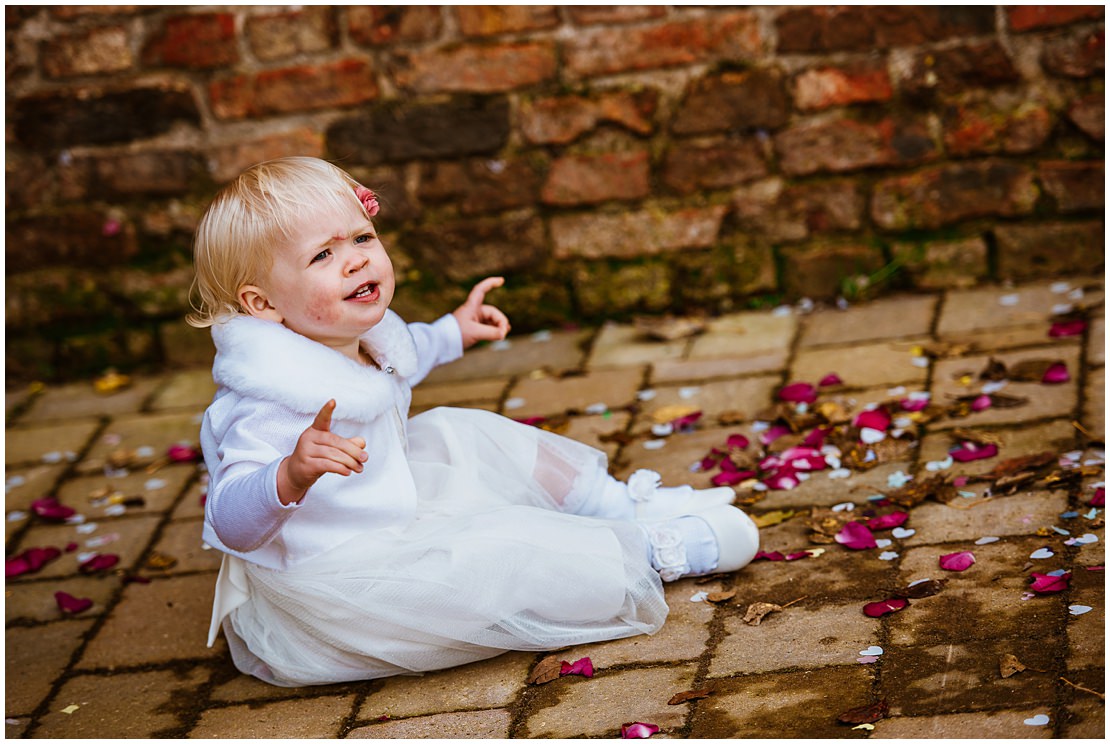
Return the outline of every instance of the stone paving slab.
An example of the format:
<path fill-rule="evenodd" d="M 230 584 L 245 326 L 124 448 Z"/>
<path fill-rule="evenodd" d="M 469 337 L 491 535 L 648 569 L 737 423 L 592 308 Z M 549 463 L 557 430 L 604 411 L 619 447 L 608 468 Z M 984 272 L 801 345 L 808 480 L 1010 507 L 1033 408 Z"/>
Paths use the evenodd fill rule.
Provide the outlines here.
<path fill-rule="evenodd" d="M 802 347 L 851 344 L 885 339 L 919 337 L 929 333 L 935 308 L 938 301 L 935 296 L 901 296 L 882 299 L 854 306 L 842 311 L 833 311 L 812 314 L 805 317 L 799 343 Z"/>
<path fill-rule="evenodd" d="M 633 326 L 608 323 L 600 329 L 593 343 L 588 359 L 590 367 L 595 369 L 616 366 L 641 366 L 663 360 L 673 360 L 680 359 L 685 355 L 689 342 L 688 338 L 671 341 L 654 340 L 644 336 L 642 332 Z"/>
<path fill-rule="evenodd" d="M 156 411 L 171 410 L 181 408 L 197 409 L 206 407 L 212 400 L 217 388 L 209 369 L 186 370 L 175 374 L 152 396 L 147 405 L 150 410 Z"/>
<path fill-rule="evenodd" d="M 508 710 L 479 710 L 437 714 L 394 721 L 386 721 L 352 729 L 345 738 L 362 739 L 494 739 L 508 738 L 512 716 Z"/>
<path fill-rule="evenodd" d="M 81 461 L 78 468 L 82 473 L 102 472 L 109 461 L 109 455 L 120 450 L 129 451 L 136 455 L 133 468 L 144 467 L 163 458 L 170 446 L 178 444 L 197 446 L 203 409 L 189 411 L 163 412 L 117 418 L 108 423 L 87 454 Z"/>
<path fill-rule="evenodd" d="M 1030 726 L 1023 722 L 1039 715 L 1046 715 L 1052 711 L 1048 706 L 1033 706 L 1019 711 L 993 711 L 973 713 L 961 713 L 937 716 L 895 717 L 877 722 L 874 733 L 875 738 L 896 739 L 961 739 L 969 736 L 969 732 L 974 732 L 975 738 L 998 739 L 1053 739 L 1053 729 L 1050 725 Z"/>
<path fill-rule="evenodd" d="M 325 696 L 277 702 L 259 706 L 249 705 L 230 706 L 206 710 L 195 727 L 189 733 L 188 738 L 230 738 L 253 739 L 302 738 L 337 738 L 353 704 L 353 695 Z"/>
<path fill-rule="evenodd" d="M 554 374 L 582 368 L 586 355 L 584 349 L 593 335 L 593 331 L 555 331 L 550 333 L 519 337 L 510 337 L 509 343 L 486 344 L 467 351 L 461 359 L 436 369 L 426 378 L 426 382 L 434 384 L 524 375 L 535 370 L 542 369 Z"/>
<path fill-rule="evenodd" d="M 70 662 L 71 657 L 80 647 L 84 637 L 95 621 L 91 619 L 73 619 L 26 627 L 10 627 L 6 629 L 5 642 L 5 717 L 25 716 L 31 714 L 48 695 L 56 679 L 60 677 Z"/>
<path fill-rule="evenodd" d="M 777 314 L 773 312 L 748 312 L 727 315 L 708 321 L 705 334 L 694 337 L 687 357 L 693 360 L 723 358 L 742 359 L 762 356 L 769 353 L 788 354 L 798 323 L 797 315 L 791 314 Z"/>
<path fill-rule="evenodd" d="M 5 463 L 8 468 L 15 465 L 49 464 L 74 461 L 89 443 L 91 438 L 102 427 L 98 421 L 86 420 L 49 425 L 21 426 L 12 427 L 6 430 L 5 445 Z"/>
<path fill-rule="evenodd" d="M 139 412 L 148 398 L 167 381 L 161 376 L 133 378 L 131 384 L 115 392 L 104 394 L 97 392 L 90 381 L 47 388 L 37 396 L 27 411 L 21 415 L 20 421 L 24 423 L 42 423 L 50 421 L 92 417 L 125 415 Z"/>
<path fill-rule="evenodd" d="M 524 379 L 515 383 L 510 390 L 504 405 L 504 415 L 514 418 L 557 415 L 570 410 L 585 412 L 592 406 L 599 405 L 612 409 L 630 406 L 636 399 L 636 393 L 640 388 L 644 373 L 640 368 L 614 368 L 594 371 L 581 376 L 532 378 Z"/>
<path fill-rule="evenodd" d="M 82 525 L 56 524 L 35 524 L 23 534 L 13 552 L 19 552 L 32 547 L 55 547 L 63 550 L 62 555 L 31 576 L 37 579 L 77 575 L 81 560 L 88 554 L 99 552 L 118 555 L 120 569 L 131 569 L 139 559 L 157 528 L 160 518 L 155 515 L 116 518 L 109 521 L 88 523 L 96 528 L 91 532 L 84 533 L 77 530 Z M 76 545 L 76 549 L 69 552 L 63 552 L 71 544 Z M 103 545 L 97 545 L 89 541 L 105 541 Z"/>
<path fill-rule="evenodd" d="M 790 380 L 809 382 L 815 385 L 827 375 L 835 373 L 842 379 L 845 386 L 855 388 L 865 388 L 883 385 L 892 386 L 901 384 L 922 386 L 926 381 L 928 369 L 914 362 L 926 361 L 923 356 L 913 353 L 925 340 L 924 336 L 894 341 L 866 343 L 862 342 L 848 346 L 826 347 L 799 350 L 790 368 Z"/>

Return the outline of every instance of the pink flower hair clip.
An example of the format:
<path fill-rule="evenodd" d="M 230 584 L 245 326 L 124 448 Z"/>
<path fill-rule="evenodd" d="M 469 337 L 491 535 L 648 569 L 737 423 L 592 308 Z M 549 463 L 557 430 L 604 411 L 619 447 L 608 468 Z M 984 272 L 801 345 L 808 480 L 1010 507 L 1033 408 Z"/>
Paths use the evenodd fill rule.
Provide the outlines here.
<path fill-rule="evenodd" d="M 375 192 L 363 186 L 358 186 L 355 191 L 356 196 L 362 204 L 368 215 L 371 217 L 375 216 L 379 210 L 379 204 Z"/>

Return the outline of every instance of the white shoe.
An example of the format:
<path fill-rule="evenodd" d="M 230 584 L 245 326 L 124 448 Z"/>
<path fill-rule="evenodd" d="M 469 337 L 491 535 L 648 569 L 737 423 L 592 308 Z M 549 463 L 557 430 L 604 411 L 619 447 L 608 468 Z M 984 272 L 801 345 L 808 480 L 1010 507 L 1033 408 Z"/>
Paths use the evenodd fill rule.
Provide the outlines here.
<path fill-rule="evenodd" d="M 735 491 L 730 487 L 726 486 L 700 490 L 687 486 L 672 488 L 661 488 L 661 477 L 657 472 L 645 469 L 641 469 L 634 472 L 628 479 L 627 486 L 629 496 L 635 503 L 635 520 L 641 522 L 658 522 L 694 514 L 701 510 L 715 506 L 731 504 L 735 498 Z"/>
<path fill-rule="evenodd" d="M 691 567 L 682 533 L 682 527 L 674 520 L 644 525 L 651 547 L 651 563 L 666 583 L 680 578 L 735 571 L 749 564 L 759 550 L 759 538 L 758 529 L 752 520 L 740 509 L 727 505 L 714 505 L 685 517 L 695 517 L 709 528 L 716 542 L 717 558 L 715 565 L 707 570 L 696 571 Z M 701 560 L 705 563 L 704 555 Z"/>

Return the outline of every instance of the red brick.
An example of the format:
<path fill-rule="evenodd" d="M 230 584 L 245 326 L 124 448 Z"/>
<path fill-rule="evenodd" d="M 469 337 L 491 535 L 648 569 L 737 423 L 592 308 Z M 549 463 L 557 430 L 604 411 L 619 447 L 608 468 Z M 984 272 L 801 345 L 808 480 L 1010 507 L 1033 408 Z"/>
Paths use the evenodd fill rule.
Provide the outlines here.
<path fill-rule="evenodd" d="M 405 234 L 404 251 L 419 258 L 424 266 L 433 267 L 452 281 L 463 282 L 479 277 L 523 270 L 533 267 L 548 258 L 542 221 L 533 215 L 526 213 L 453 222 L 434 222 Z"/>
<path fill-rule="evenodd" d="M 140 196 L 167 196 L 185 193 L 196 180 L 201 170 L 199 161 L 193 153 L 185 151 L 145 151 L 75 159 L 70 169 L 70 178 L 65 187 L 68 198 L 124 198 Z"/>
<path fill-rule="evenodd" d="M 522 103 L 520 111 L 521 119 L 520 129 L 527 140 L 537 144 L 568 144 L 603 123 L 613 123 L 642 135 L 650 134 L 653 130 L 652 118 L 658 107 L 658 91 L 651 89 L 636 92 L 628 91 L 605 92 L 594 98 L 574 95 L 550 97 Z"/>
<path fill-rule="evenodd" d="M 994 8 L 989 6 L 976 7 L 878 6 L 815 6 L 783 11 L 776 20 L 779 52 L 869 51 L 900 46 L 914 45 L 956 37 L 986 35 L 994 32 Z"/>
<path fill-rule="evenodd" d="M 356 5 L 347 7 L 348 30 L 353 41 L 362 45 L 377 45 L 401 42 L 415 42 L 430 41 L 438 37 L 442 28 L 442 7 L 419 5 L 411 6 L 378 6 Z"/>
<path fill-rule="evenodd" d="M 1100 142 L 1104 141 L 1105 113 L 1105 96 L 1102 91 L 1075 99 L 1069 106 L 1067 110 L 1067 116 L 1074 124 L 1090 138 Z"/>
<path fill-rule="evenodd" d="M 879 248 L 853 243 L 843 244 L 822 242 L 811 245 L 796 247 L 787 247 L 782 250 L 783 264 L 783 288 L 790 299 L 806 297 L 818 300 L 832 300 L 844 292 L 844 281 L 872 274 L 884 265 L 885 260 Z"/>
<path fill-rule="evenodd" d="M 253 164 L 281 157 L 302 155 L 300 156 L 322 157 L 325 153 L 323 134 L 306 127 L 253 139 L 208 148 L 206 153 L 209 171 L 213 179 L 218 183 L 226 183 Z"/>
<path fill-rule="evenodd" d="M 455 204 L 462 215 L 472 215 L 532 206 L 538 201 L 546 159 L 542 157 L 530 156 L 526 158 L 503 160 L 476 159 L 427 163 L 422 166 L 419 193 L 422 202 L 444 202 Z"/>
<path fill-rule="evenodd" d="M 830 67 L 809 69 L 794 78 L 794 97 L 796 106 L 802 110 L 817 110 L 855 103 L 889 101 L 893 94 L 890 78 L 885 68 L 876 66 L 862 67 Z"/>
<path fill-rule="evenodd" d="M 833 180 L 787 186 L 779 179 L 767 179 L 736 190 L 733 199 L 736 221 L 745 234 L 762 236 L 771 241 L 778 242 L 802 240 L 814 234 L 860 229 L 865 203 L 859 184 L 852 180 Z"/>
<path fill-rule="evenodd" d="M 910 76 L 901 82 L 903 90 L 910 93 L 928 93 L 935 90 L 948 94 L 961 94 L 969 88 L 991 87 L 1018 81 L 1020 77 L 1007 52 L 998 42 L 993 40 L 937 50 L 917 53 L 910 66 Z"/>
<path fill-rule="evenodd" d="M 595 213 L 556 217 L 551 220 L 551 231 L 556 259 L 575 257 L 594 258 L 634 258 L 679 250 L 710 247 L 717 241 L 726 206 L 696 207 L 668 210 L 661 209 L 617 214 L 603 214 Z"/>
<path fill-rule="evenodd" d="M 643 198 L 650 192 L 649 173 L 650 169 L 649 154 L 645 151 L 632 152 L 608 153 L 597 155 L 571 155 L 562 157 L 554 162 L 541 192 L 541 200 L 546 204 L 564 206 Z"/>
<path fill-rule="evenodd" d="M 1022 165 L 1002 160 L 985 161 L 938 166 L 915 173 L 881 180 L 875 185 L 871 205 L 871 217 L 883 229 L 901 230 L 918 228 L 933 229 L 964 220 L 980 217 L 1011 217 L 1032 213 L 1038 194 L 1032 172 Z"/>
<path fill-rule="evenodd" d="M 356 105 L 378 97 L 378 88 L 369 64 L 365 60 L 346 59 L 335 62 L 313 66 L 302 66 L 265 71 L 251 75 L 242 75 L 216 80 L 210 84 L 209 91 L 213 113 L 220 119 L 234 119 Z"/>
<path fill-rule="evenodd" d="M 966 106 L 954 106 L 945 111 L 943 121 L 945 145 L 950 155 L 962 156 L 1003 152 L 1013 154 L 1026 153 L 1039 149 L 1050 136 L 1053 125 L 1053 117 L 1044 106 L 1028 102 L 1010 110 L 1001 110 L 986 104 Z"/>
<path fill-rule="evenodd" d="M 595 6 L 568 6 L 567 10 L 572 21 L 579 25 L 629 23 L 637 21 L 662 17 L 668 12 L 664 6 L 650 5 L 630 6 L 593 5 Z"/>
<path fill-rule="evenodd" d="M 936 158 L 938 152 L 925 125 L 917 122 L 886 119 L 871 123 L 845 118 L 821 118 L 802 122 L 776 135 L 774 141 L 783 172 L 793 175 L 805 175 L 820 172 L 843 172 L 872 167 L 918 163 Z"/>
<path fill-rule="evenodd" d="M 1095 222 L 1023 224 L 1000 224 L 993 229 L 997 249 L 997 274 L 999 279 L 1041 279 L 1049 275 L 1101 273 L 1104 264 L 1105 228 L 1102 219 Z"/>
<path fill-rule="evenodd" d="M 559 24 L 556 6 L 544 5 L 460 5 L 455 8 L 460 30 L 466 36 L 486 36 L 551 28 Z"/>
<path fill-rule="evenodd" d="M 260 60 L 269 61 L 285 58 L 299 54 L 321 52 L 334 48 L 339 40 L 333 8 L 329 6 L 314 6 L 300 11 L 248 16 L 244 29 L 253 54 Z"/>
<path fill-rule="evenodd" d="M 117 6 L 87 5 L 72 5 L 68 6 L 54 6 L 49 9 L 52 17 L 62 20 L 70 20 L 82 17 L 98 15 L 110 16 L 115 15 L 132 15 L 149 11 L 150 6 L 121 5 Z"/>
<path fill-rule="evenodd" d="M 985 241 L 979 236 L 963 239 L 925 242 L 920 244 L 898 243 L 892 246 L 892 256 L 911 277 L 914 287 L 928 289 L 965 288 L 973 286 L 988 275 L 988 249 Z"/>
<path fill-rule="evenodd" d="M 1069 161 L 1052 161 L 1039 163 L 1038 177 L 1046 193 L 1055 200 L 1057 211 L 1067 213 L 1103 209 L 1105 181 L 1104 164 L 1100 161 L 1077 162 Z"/>
<path fill-rule="evenodd" d="M 569 39 L 565 47 L 565 69 L 570 76 L 578 78 L 629 71 L 661 68 L 719 60 L 750 61 L 759 57 L 764 48 L 757 15 L 747 11 L 718 13 L 701 19 L 665 22 L 644 26 L 587 30 Z"/>
<path fill-rule="evenodd" d="M 1062 34 L 1046 40 L 1043 55 L 1043 65 L 1046 70 L 1054 74 L 1066 77 L 1079 78 L 1091 77 L 1104 69 L 1105 48 L 1104 43 L 1104 29 L 1091 30 L 1082 30 Z"/>
<path fill-rule="evenodd" d="M 1007 8 L 1007 13 L 1011 29 L 1019 32 L 1070 24 L 1079 21 L 1102 18 L 1104 14 L 1104 8 L 1100 5 L 1090 6 L 1036 5 L 1025 5 Z"/>
<path fill-rule="evenodd" d="M 42 54 L 43 69 L 49 77 L 58 78 L 74 76 L 102 74 L 123 71 L 131 68 L 133 63 L 129 35 L 126 28 L 118 26 L 93 29 L 87 32 L 57 37 L 45 45 Z"/>
<path fill-rule="evenodd" d="M 41 267 L 74 266 L 102 267 L 126 262 L 138 252 L 134 225 L 127 221 L 113 221 L 100 210 L 75 208 L 67 211 L 65 217 L 67 236 L 65 240 L 58 240 L 59 218 L 55 216 L 46 216 L 9 223 L 7 227 L 5 250 L 7 272 L 11 274 Z"/>
<path fill-rule="evenodd" d="M 467 92 L 480 93 L 503 92 L 553 79 L 556 73 L 557 64 L 554 44 L 547 42 L 523 42 L 489 46 L 461 46 L 418 50 L 397 54 L 393 73 L 399 86 L 419 92 Z"/>
<path fill-rule="evenodd" d="M 753 138 L 736 142 L 732 141 L 711 145 L 696 145 L 676 144 L 667 154 L 663 168 L 663 183 L 680 194 L 691 194 L 702 190 L 726 188 L 766 175 L 767 167 L 761 146 Z"/>
<path fill-rule="evenodd" d="M 237 63 L 239 59 L 235 27 L 235 17 L 228 13 L 199 13 L 195 14 L 171 16 L 166 19 L 160 34 L 149 40 L 143 51 L 142 57 L 144 64 L 201 69 L 231 65 Z"/>
<path fill-rule="evenodd" d="M 779 70 L 758 68 L 742 72 L 727 72 L 698 78 L 689 85 L 672 126 L 674 132 L 680 134 L 700 134 L 741 129 L 773 129 L 785 124 L 789 116 L 789 106 Z"/>

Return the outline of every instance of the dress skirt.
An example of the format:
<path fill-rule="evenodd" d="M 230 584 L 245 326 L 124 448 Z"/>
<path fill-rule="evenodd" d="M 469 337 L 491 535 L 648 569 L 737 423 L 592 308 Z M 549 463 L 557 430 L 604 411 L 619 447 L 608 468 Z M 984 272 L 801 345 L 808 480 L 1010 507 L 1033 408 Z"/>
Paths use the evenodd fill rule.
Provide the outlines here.
<path fill-rule="evenodd" d="M 273 570 L 227 555 L 250 597 L 222 622 L 237 668 L 281 687 L 324 684 L 430 671 L 493 657 L 508 650 L 540 651 L 658 631 L 667 615 L 661 580 L 649 563 L 647 538 L 635 523 L 580 516 L 570 513 L 606 475 L 605 453 L 572 440 L 480 410 L 440 408 L 412 417 L 408 426 L 409 460 L 418 495 L 417 517 L 405 526 L 372 530 L 287 570 Z"/>

